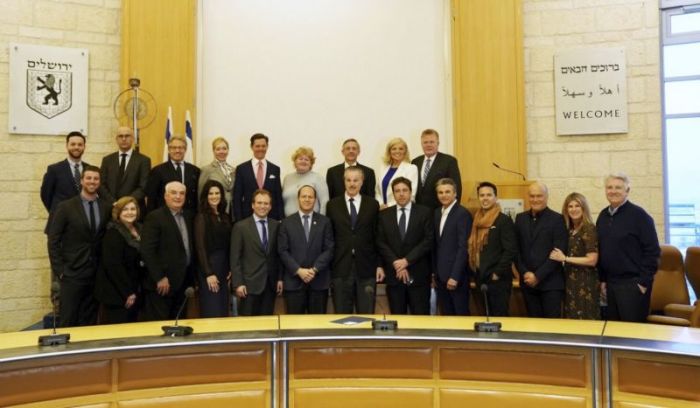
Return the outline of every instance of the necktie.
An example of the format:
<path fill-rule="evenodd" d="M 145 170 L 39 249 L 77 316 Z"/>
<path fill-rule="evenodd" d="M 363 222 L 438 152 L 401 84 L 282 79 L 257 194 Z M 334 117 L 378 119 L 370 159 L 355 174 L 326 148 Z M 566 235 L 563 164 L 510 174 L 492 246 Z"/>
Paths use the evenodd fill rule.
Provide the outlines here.
<path fill-rule="evenodd" d="M 351 225 L 353 230 L 355 229 L 358 213 L 357 215 L 357 210 L 354 204 L 354 198 L 350 198 L 349 200 L 350 204 L 350 211 Z"/>
<path fill-rule="evenodd" d="M 306 239 L 307 243 L 309 240 L 310 230 L 309 219 L 309 215 L 303 215 L 303 226 L 305 234 Z"/>
<path fill-rule="evenodd" d="M 188 266 L 190 264 L 191 258 L 189 243 L 189 237 L 186 225 L 183 216 L 181 212 L 175 215 L 176 223 L 180 232 L 185 250 L 186 254 L 187 264 Z"/>
<path fill-rule="evenodd" d="M 422 178 L 422 184 L 424 185 L 426 181 L 427 177 L 431 167 L 431 159 L 427 159 L 424 164 L 424 166 Z"/>
<path fill-rule="evenodd" d="M 178 181 L 182 182 L 184 185 L 184 179 L 183 175 L 182 168 L 179 162 L 177 162 L 176 165 L 176 172 L 178 179 Z"/>
<path fill-rule="evenodd" d="M 263 165 L 262 161 L 259 161 L 258 164 L 256 176 L 256 179 L 258 186 L 259 189 L 262 189 L 264 185 L 264 172 Z"/>
<path fill-rule="evenodd" d="M 399 230 L 401 239 L 402 241 L 405 237 L 406 233 L 406 215 L 405 211 L 406 209 L 407 208 L 404 207 L 400 208 L 401 212 L 401 215 L 399 221 Z"/>
<path fill-rule="evenodd" d="M 264 220 L 259 220 L 261 221 L 257 221 L 261 224 L 262 228 L 262 238 L 261 242 L 264 250 L 266 253 L 268 249 L 268 239 L 266 225 L 266 221 Z"/>
<path fill-rule="evenodd" d="M 122 177 L 123 178 L 125 172 L 126 162 L 127 153 L 123 153 L 120 155 L 119 174 L 118 178 L 121 182 Z"/>
<path fill-rule="evenodd" d="M 89 215 L 90 229 L 91 233 L 93 236 L 95 235 L 97 230 L 96 223 L 96 218 L 95 214 L 94 201 L 90 201 L 88 202 L 89 208 Z"/>
<path fill-rule="evenodd" d="M 73 176 L 76 189 L 79 193 L 81 190 L 81 184 L 80 182 L 81 178 L 79 164 L 74 164 Z"/>

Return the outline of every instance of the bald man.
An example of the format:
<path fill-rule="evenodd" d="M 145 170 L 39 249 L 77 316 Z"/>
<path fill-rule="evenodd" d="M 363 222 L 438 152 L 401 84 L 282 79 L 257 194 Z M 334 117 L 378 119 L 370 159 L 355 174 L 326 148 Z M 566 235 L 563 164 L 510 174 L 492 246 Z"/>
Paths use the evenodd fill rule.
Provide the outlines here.
<path fill-rule="evenodd" d="M 549 259 L 549 253 L 556 247 L 566 254 L 568 250 L 568 235 L 562 215 L 548 208 L 548 187 L 542 183 L 536 182 L 528 187 L 528 198 L 530 209 L 517 215 L 515 223 L 516 232 L 518 239 L 519 251 L 516 264 L 520 275 L 520 285 L 524 298 L 529 317 L 561 318 L 562 314 L 562 306 L 565 284 L 562 263 Z"/>
<path fill-rule="evenodd" d="M 101 164 L 101 176 L 102 184 L 99 192 L 101 197 L 111 204 L 120 198 L 126 196 L 131 196 L 135 198 L 143 205 L 147 180 L 151 165 L 150 158 L 134 150 L 134 134 L 132 129 L 128 127 L 119 127 L 116 132 L 117 151 L 104 157 Z"/>

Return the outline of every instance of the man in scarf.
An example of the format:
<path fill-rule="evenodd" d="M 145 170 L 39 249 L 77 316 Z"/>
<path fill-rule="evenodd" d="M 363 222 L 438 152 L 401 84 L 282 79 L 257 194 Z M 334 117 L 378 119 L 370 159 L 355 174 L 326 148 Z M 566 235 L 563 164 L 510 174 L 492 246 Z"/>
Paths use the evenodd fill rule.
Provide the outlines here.
<path fill-rule="evenodd" d="M 510 218 L 501 212 L 501 208 L 497 201 L 497 187 L 491 182 L 481 182 L 477 188 L 477 194 L 480 205 L 480 209 L 476 212 L 468 241 L 469 251 L 469 262 L 471 269 L 475 272 L 477 288 L 486 283 L 488 290 L 488 307 L 492 316 L 508 316 L 509 304 L 513 277 L 512 264 L 517 254 L 517 242 L 513 223 Z"/>

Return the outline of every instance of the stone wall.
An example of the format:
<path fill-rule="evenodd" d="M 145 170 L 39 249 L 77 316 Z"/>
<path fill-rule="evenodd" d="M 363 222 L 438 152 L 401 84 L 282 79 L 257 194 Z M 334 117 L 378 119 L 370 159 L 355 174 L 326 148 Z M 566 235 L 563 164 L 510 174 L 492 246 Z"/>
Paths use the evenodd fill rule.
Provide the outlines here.
<path fill-rule="evenodd" d="M 660 53 L 658 0 L 523 0 L 524 26 L 526 122 L 527 130 L 528 176 L 543 181 L 550 186 L 550 207 L 559 211 L 566 195 L 575 190 L 587 196 L 595 217 L 606 204 L 603 185 L 603 177 L 611 172 L 623 171 L 631 177 L 630 200 L 643 206 L 655 219 L 659 236 L 663 242 L 664 202 L 660 84 Z M 625 47 L 627 57 L 629 132 L 625 134 L 585 136 L 557 136 L 555 129 L 553 56 L 556 51 L 566 49 L 608 47 Z"/>
<path fill-rule="evenodd" d="M 0 247 L 0 332 L 18 330 L 37 322 L 50 308 L 49 293 L 50 279 L 45 236 L 43 232 L 47 215 L 39 196 L 41 181 L 47 165 L 65 158 L 65 139 L 61 136 L 8 135 L 9 71 L 8 42 L 82 48 L 89 49 L 89 125 L 85 161 L 98 165 L 106 152 L 114 149 L 112 130 L 116 124 L 112 114 L 112 103 L 119 90 L 121 0 L 0 0 L 0 42 L 5 45 L 0 51 L 0 162 L 2 166 L 0 173 L 0 229 L 3 243 Z"/>

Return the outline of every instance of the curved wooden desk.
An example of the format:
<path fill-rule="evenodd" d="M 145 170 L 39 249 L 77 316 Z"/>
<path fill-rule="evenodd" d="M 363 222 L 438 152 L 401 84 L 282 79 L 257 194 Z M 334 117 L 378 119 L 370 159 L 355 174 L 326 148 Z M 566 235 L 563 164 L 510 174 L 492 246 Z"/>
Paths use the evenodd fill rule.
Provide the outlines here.
<path fill-rule="evenodd" d="M 461 407 L 473 405 L 488 407 L 634 407 L 661 406 L 696 407 L 700 402 L 700 330 L 613 322 L 502 318 L 503 332 L 492 334 L 477 334 L 471 329 L 479 317 L 398 317 L 399 330 L 392 333 L 374 333 L 367 322 L 351 327 L 330 322 L 343 316 L 283 316 L 251 318 L 201 319 L 181 322 L 194 327 L 195 335 L 179 339 L 160 337 L 160 322 L 70 329 L 72 342 L 64 347 L 42 348 L 36 346 L 36 338 L 45 331 L 0 334 L 0 406 L 45 407 L 205 407 L 234 406 L 257 407 Z"/>

